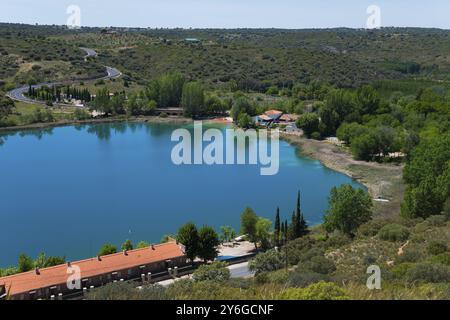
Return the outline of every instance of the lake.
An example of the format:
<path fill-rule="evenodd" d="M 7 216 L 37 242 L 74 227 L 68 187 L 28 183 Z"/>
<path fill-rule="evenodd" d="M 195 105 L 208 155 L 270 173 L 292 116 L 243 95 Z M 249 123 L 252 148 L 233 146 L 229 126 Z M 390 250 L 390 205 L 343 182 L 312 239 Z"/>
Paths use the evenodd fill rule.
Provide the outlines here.
<path fill-rule="evenodd" d="M 14 132 L 0 135 L 0 267 L 15 265 L 20 254 L 25 253 L 35 258 L 41 251 L 51 255 L 65 256 L 70 260 L 95 256 L 103 243 L 111 243 L 120 247 L 124 240 L 158 242 L 164 234 L 174 234 L 182 224 L 192 221 L 199 225 L 208 224 L 219 230 L 220 226 L 229 225 L 239 230 L 240 214 L 246 206 L 252 207 L 259 215 L 273 220 L 278 205 L 284 219 L 289 219 L 295 207 L 297 191 L 302 192 L 302 209 L 310 226 L 320 223 L 327 206 L 327 199 L 331 188 L 346 183 L 362 187 L 348 177 L 324 167 L 321 163 L 304 157 L 293 147 L 284 141 L 280 141 L 280 166 L 278 175 L 260 176 L 260 166 L 240 165 L 208 165 L 176 166 L 171 162 L 171 150 L 177 143 L 171 141 L 171 133 L 179 126 L 167 124 L 128 123 L 118 123 L 60 127 L 42 130 Z M 226 130 L 224 125 L 213 125 L 222 130 Z"/>

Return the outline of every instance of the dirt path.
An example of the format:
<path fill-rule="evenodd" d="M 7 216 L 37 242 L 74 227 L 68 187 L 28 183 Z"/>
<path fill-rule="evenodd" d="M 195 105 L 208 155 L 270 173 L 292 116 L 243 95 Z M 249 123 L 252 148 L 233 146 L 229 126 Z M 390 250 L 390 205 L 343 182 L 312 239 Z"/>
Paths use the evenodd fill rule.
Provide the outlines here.
<path fill-rule="evenodd" d="M 363 184 L 367 187 L 369 192 L 374 199 L 381 198 L 389 200 L 389 202 L 374 202 L 374 209 L 375 217 L 380 218 L 385 218 L 394 216 L 400 214 L 400 206 L 403 198 L 405 187 L 402 179 L 403 165 L 383 164 L 373 162 L 355 161 L 346 149 L 337 146 L 325 141 L 319 141 L 306 139 L 295 136 L 286 135 L 282 135 L 282 139 L 299 148 L 303 155 L 319 160 L 327 167 L 345 174 Z"/>

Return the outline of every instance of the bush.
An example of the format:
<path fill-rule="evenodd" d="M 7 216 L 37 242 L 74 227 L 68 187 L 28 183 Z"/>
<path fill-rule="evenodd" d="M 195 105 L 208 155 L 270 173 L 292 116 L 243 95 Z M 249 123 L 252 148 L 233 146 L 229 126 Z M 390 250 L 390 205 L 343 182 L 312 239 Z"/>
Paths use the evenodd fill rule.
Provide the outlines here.
<path fill-rule="evenodd" d="M 315 256 L 310 260 L 303 263 L 300 263 L 299 268 L 300 270 L 309 271 L 320 274 L 329 274 L 335 271 L 336 271 L 336 267 L 333 261 L 330 260 L 322 256 Z"/>
<path fill-rule="evenodd" d="M 407 275 L 408 271 L 412 269 L 415 265 L 412 263 L 402 263 L 395 266 L 391 269 L 391 273 L 394 277 L 395 278 L 399 279 L 403 278 Z"/>
<path fill-rule="evenodd" d="M 250 270 L 255 272 L 256 276 L 261 273 L 275 271 L 281 269 L 285 266 L 285 257 L 282 253 L 275 250 L 271 250 L 264 253 L 258 254 L 255 258 L 250 261 L 249 266 Z"/>
<path fill-rule="evenodd" d="M 322 136 L 321 136 L 320 132 L 314 132 L 311 134 L 311 138 L 315 140 L 321 140 Z"/>
<path fill-rule="evenodd" d="M 193 279 L 196 281 L 205 281 L 209 280 L 218 281 L 226 281 L 230 279 L 230 271 L 227 267 L 227 264 L 224 262 L 215 262 L 209 265 L 203 265 L 198 268 L 193 274 Z"/>
<path fill-rule="evenodd" d="M 433 241 L 427 246 L 427 250 L 429 254 L 434 255 L 438 255 L 444 253 L 448 251 L 448 248 L 446 244 L 441 242 Z"/>
<path fill-rule="evenodd" d="M 283 291 L 279 296 L 279 300 L 348 300 L 349 298 L 345 290 L 341 288 L 337 285 L 333 283 L 329 283 L 322 281 L 305 288 L 290 288 Z"/>
<path fill-rule="evenodd" d="M 450 282 L 450 268 L 447 266 L 442 264 L 422 263 L 418 264 L 407 272 L 407 278 L 410 283 L 421 282 L 435 283 L 446 282 Z"/>
<path fill-rule="evenodd" d="M 377 235 L 380 229 L 386 225 L 386 221 L 380 220 L 373 220 L 363 225 L 362 225 L 358 228 L 357 235 L 361 237 L 373 237 Z"/>
<path fill-rule="evenodd" d="M 88 300 L 164 300 L 168 299 L 165 288 L 161 286 L 157 285 L 153 285 L 142 287 L 142 289 L 137 289 L 135 283 L 129 282 L 119 282 L 115 283 L 112 283 L 92 290 L 84 297 Z"/>
<path fill-rule="evenodd" d="M 409 230 L 405 227 L 397 224 L 389 224 L 380 229 L 378 235 L 382 240 L 387 241 L 395 242 L 400 241 L 404 241 L 408 239 L 410 234 Z"/>
<path fill-rule="evenodd" d="M 301 272 L 300 270 L 294 271 L 296 272 L 291 273 L 287 281 L 287 286 L 292 287 L 304 288 L 312 284 L 317 283 L 321 281 L 325 281 L 329 280 L 327 275 L 326 277 L 326 275 L 313 272 Z"/>
<path fill-rule="evenodd" d="M 426 221 L 426 223 L 430 226 L 438 227 L 443 226 L 445 225 L 447 221 L 447 217 L 443 215 L 436 215 L 434 216 L 430 216 Z"/>
<path fill-rule="evenodd" d="M 420 261 L 423 257 L 423 255 L 421 251 L 416 249 L 413 249 L 409 248 L 401 255 L 396 259 L 397 263 L 416 262 Z"/>
<path fill-rule="evenodd" d="M 431 258 L 430 260 L 432 263 L 441 264 L 448 266 L 450 266 L 450 252 L 444 252 L 446 253 L 439 254 Z"/>

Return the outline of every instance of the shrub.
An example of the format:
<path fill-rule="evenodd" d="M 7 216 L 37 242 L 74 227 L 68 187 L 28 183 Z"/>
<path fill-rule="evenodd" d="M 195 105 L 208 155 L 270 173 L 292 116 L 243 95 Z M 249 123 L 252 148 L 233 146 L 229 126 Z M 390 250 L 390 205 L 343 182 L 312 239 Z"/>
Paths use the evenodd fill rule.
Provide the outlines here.
<path fill-rule="evenodd" d="M 432 263 L 441 264 L 448 266 L 450 266 L 450 252 L 444 252 L 446 253 L 439 254 L 431 258 L 430 260 Z"/>
<path fill-rule="evenodd" d="M 333 283 L 329 283 L 322 281 L 305 288 L 290 288 L 283 291 L 279 296 L 279 300 L 348 300 L 349 298 L 345 290 L 341 288 L 337 285 Z"/>
<path fill-rule="evenodd" d="M 391 270 L 391 272 L 394 277 L 395 278 L 400 279 L 405 277 L 409 270 L 410 270 L 415 267 L 413 263 L 400 263 L 402 264 L 395 265 Z"/>
<path fill-rule="evenodd" d="M 160 118 L 167 118 L 168 116 L 168 114 L 164 112 L 161 112 L 159 115 Z"/>
<path fill-rule="evenodd" d="M 443 215 L 436 215 L 434 216 L 430 216 L 426 221 L 428 225 L 437 227 L 445 225 L 447 221 L 447 217 Z"/>
<path fill-rule="evenodd" d="M 434 255 L 438 255 L 444 253 L 448 251 L 448 248 L 446 244 L 441 242 L 433 241 L 427 246 L 427 250 L 429 254 Z"/>
<path fill-rule="evenodd" d="M 418 264 L 407 272 L 407 278 L 410 283 L 421 282 L 437 283 L 442 282 L 450 282 L 450 268 L 447 266 L 442 264 L 422 263 Z"/>
<path fill-rule="evenodd" d="M 321 140 L 322 137 L 321 136 L 320 132 L 316 132 L 318 131 L 314 132 L 311 134 L 311 138 L 315 140 Z"/>
<path fill-rule="evenodd" d="M 99 256 L 103 256 L 112 254 L 117 253 L 117 247 L 113 245 L 109 244 L 106 244 L 102 246 L 98 254 Z"/>
<path fill-rule="evenodd" d="M 382 240 L 394 242 L 400 241 L 404 241 L 408 239 L 410 234 L 409 230 L 405 227 L 397 224 L 389 224 L 380 229 L 378 235 Z"/>
<path fill-rule="evenodd" d="M 363 225 L 362 225 L 358 228 L 357 235 L 361 237 L 372 237 L 377 235 L 380 229 L 386 225 L 386 221 L 380 220 L 373 220 Z"/>
<path fill-rule="evenodd" d="M 413 249 L 409 248 L 403 254 L 398 257 L 396 261 L 397 263 L 416 262 L 420 261 L 423 257 L 423 255 L 421 251 L 417 249 Z"/>
<path fill-rule="evenodd" d="M 275 250 L 271 250 L 264 253 L 258 254 L 255 258 L 251 260 L 249 266 L 250 270 L 255 272 L 257 276 L 259 273 L 275 271 L 281 269 L 285 266 L 285 257 L 282 253 Z"/>
<path fill-rule="evenodd" d="M 311 259 L 311 260 L 304 263 L 300 263 L 299 268 L 301 270 L 306 270 L 321 274 L 329 274 L 335 271 L 336 269 L 334 262 L 322 256 L 316 256 L 312 258 Z"/>
<path fill-rule="evenodd" d="M 92 290 L 84 297 L 88 300 L 164 300 L 168 299 L 165 288 L 161 286 L 157 285 L 146 286 L 141 289 L 137 289 L 135 284 L 131 282 L 119 282 L 115 283 L 112 283 Z"/>
<path fill-rule="evenodd" d="M 314 283 L 317 283 L 321 281 L 325 281 L 329 280 L 327 276 L 326 275 L 308 271 L 304 272 L 298 270 L 292 273 L 291 273 L 287 281 L 287 285 L 290 287 L 294 287 L 303 288 L 308 286 Z"/>
<path fill-rule="evenodd" d="M 203 265 L 198 268 L 193 274 L 193 279 L 196 281 L 205 281 L 209 280 L 220 281 L 225 281 L 230 279 L 230 271 L 227 267 L 227 264 L 224 262 L 215 262 L 209 265 Z"/>

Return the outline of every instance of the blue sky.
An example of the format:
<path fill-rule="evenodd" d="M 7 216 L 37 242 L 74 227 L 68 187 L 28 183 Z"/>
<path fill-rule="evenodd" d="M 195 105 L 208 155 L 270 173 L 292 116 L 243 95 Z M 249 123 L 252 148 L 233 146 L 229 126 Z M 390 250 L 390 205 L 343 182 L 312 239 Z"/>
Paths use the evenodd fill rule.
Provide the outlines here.
<path fill-rule="evenodd" d="M 430 1 L 416 0 L 313 0 L 161 0 L 6 0 L 0 0 L 0 22 L 12 22 L 48 24 L 65 24 L 67 20 L 66 8 L 73 3 L 81 8 L 81 24 L 88 26 L 114 26 L 203 28 L 201 27 L 222 28 L 247 27 L 254 28 L 308 28 L 349 27 L 358 28 L 365 27 L 368 16 L 366 10 L 369 5 L 378 5 L 381 9 L 382 26 L 396 26 L 433 27 L 450 29 L 450 0 L 436 0 Z"/>

